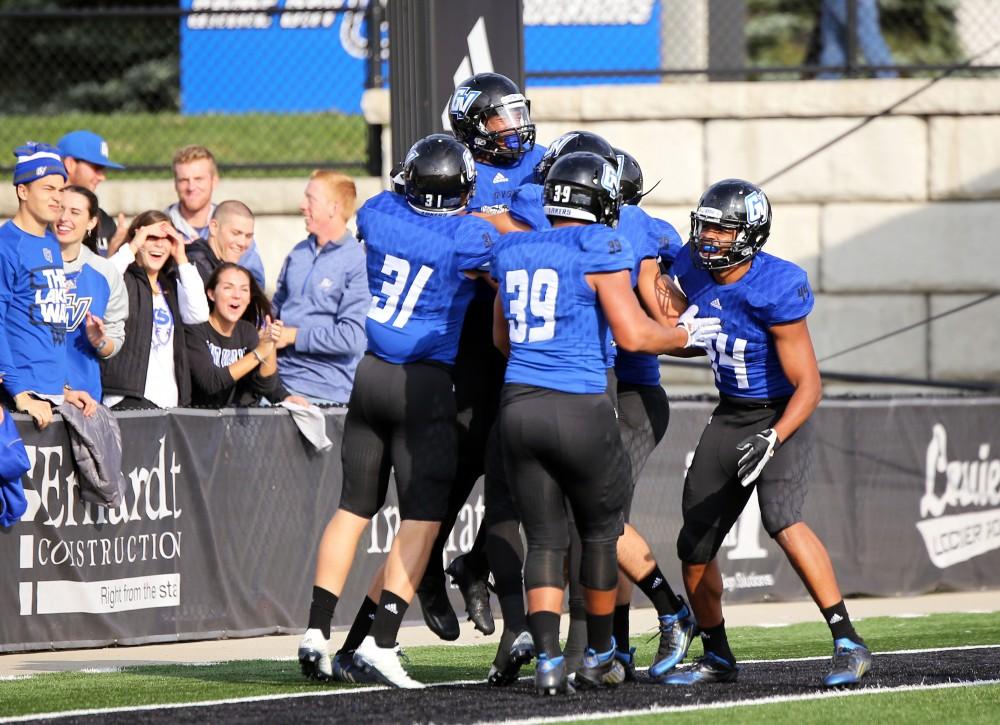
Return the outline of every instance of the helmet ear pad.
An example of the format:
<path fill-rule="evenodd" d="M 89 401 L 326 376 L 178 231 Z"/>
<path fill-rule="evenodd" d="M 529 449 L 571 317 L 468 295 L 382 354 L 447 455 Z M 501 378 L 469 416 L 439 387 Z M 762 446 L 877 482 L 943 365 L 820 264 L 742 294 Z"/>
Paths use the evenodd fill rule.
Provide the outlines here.
<path fill-rule="evenodd" d="M 726 179 L 710 186 L 702 196 L 695 211 L 691 212 L 691 230 L 689 238 L 689 249 L 696 266 L 703 269 L 725 269 L 751 260 L 760 250 L 769 238 L 772 215 L 770 202 L 762 188 L 741 179 Z M 737 230 L 731 246 L 721 253 L 709 241 L 702 238 L 703 225 L 707 223 L 715 224 L 724 228 Z"/>

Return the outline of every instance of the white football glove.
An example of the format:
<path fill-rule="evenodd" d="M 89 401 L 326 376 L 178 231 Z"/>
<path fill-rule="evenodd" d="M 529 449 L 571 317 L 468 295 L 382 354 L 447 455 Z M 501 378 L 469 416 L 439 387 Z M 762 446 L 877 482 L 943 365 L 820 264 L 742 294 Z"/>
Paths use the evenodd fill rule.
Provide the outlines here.
<path fill-rule="evenodd" d="M 708 349 L 721 331 L 721 318 L 714 317 L 696 318 L 699 307 L 691 304 L 679 318 L 677 326 L 683 328 L 688 333 L 688 338 L 684 348 L 693 348 Z"/>
<path fill-rule="evenodd" d="M 737 450 L 743 454 L 739 460 L 738 474 L 741 484 L 745 487 L 753 483 L 758 477 L 775 452 L 780 447 L 781 443 L 774 429 L 767 429 L 741 441 L 737 446 Z"/>

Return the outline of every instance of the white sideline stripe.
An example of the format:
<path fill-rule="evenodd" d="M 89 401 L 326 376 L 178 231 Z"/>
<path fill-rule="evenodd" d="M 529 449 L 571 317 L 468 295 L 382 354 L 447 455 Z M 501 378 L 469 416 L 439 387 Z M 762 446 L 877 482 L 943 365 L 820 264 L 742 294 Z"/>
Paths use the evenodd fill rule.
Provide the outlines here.
<path fill-rule="evenodd" d="M 778 696 L 691 705 L 667 706 L 655 706 L 651 708 L 590 713 L 569 713 L 554 717 L 497 721 L 480 721 L 475 725 L 501 725 L 505 723 L 517 723 L 524 725 L 569 721 L 581 721 L 643 716 L 692 711 L 715 710 L 733 707 L 741 707 L 824 699 L 903 692 L 958 688 L 1000 684 L 1000 679 L 961 682 L 952 682 L 929 685 L 918 684 L 895 687 L 864 688 L 852 690 L 821 691 L 798 695 Z"/>
<path fill-rule="evenodd" d="M 389 689 L 385 686 L 368 686 L 311 692 L 268 695 L 182 703 L 169 703 L 137 706 L 71 710 L 0 718 L 0 723 L 32 721 L 74 716 L 175 709 L 189 707 L 210 707 L 219 705 L 269 701 L 274 700 L 347 695 Z M 815 694 L 765 698 L 760 699 L 694 706 L 678 706 L 671 708 L 648 710 L 620 711 L 621 716 L 649 714 L 671 710 L 702 709 L 786 701 L 858 694 L 968 686 L 987 684 L 1000 684 L 1000 680 L 982 680 L 976 681 L 881 688 L 872 688 L 842 692 L 819 692 Z M 898 655 L 991 648 L 1000 648 L 1000 644 L 900 650 L 873 654 Z M 740 664 L 784 663 L 830 659 L 827 655 L 807 657 L 764 660 L 742 660 Z M 427 687 L 434 687 L 484 684 L 484 679 L 429 683 Z M 613 715 L 617 716 L 618 710 L 600 715 L 587 715 L 573 714 L 571 719 L 596 719 Z M 550 719 L 520 720 L 515 722 L 548 722 L 566 720 L 564 716 Z M 11 675 L 1 679 L 27 679 L 38 675 Z M 166 663 L 188 666 L 198 666 L 204 663 Z M 118 670 L 133 669 L 138 666 L 124 666 Z"/>

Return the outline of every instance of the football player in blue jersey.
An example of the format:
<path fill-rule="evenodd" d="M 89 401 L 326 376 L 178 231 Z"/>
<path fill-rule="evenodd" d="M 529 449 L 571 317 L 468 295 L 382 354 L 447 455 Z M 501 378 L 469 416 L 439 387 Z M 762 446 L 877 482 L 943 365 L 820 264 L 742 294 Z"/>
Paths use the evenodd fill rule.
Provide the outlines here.
<path fill-rule="evenodd" d="M 823 684 L 830 686 L 857 684 L 871 666 L 871 653 L 851 624 L 826 548 L 801 518 L 807 490 L 811 452 L 810 417 L 821 399 L 821 380 L 806 320 L 815 302 L 805 271 L 796 265 L 761 251 L 770 231 L 773 210 L 763 190 L 745 180 L 726 179 L 709 187 L 692 213 L 688 250 L 674 261 L 673 274 L 688 302 L 712 311 L 722 319 L 722 331 L 708 350 L 720 399 L 699 442 L 685 480 L 683 495 L 683 524 L 677 546 L 687 592 L 701 629 L 706 654 L 696 663 L 663 676 L 660 682 L 677 685 L 736 680 L 739 671 L 727 640 L 721 604 L 723 583 L 716 555 L 722 543 L 756 488 L 764 528 L 782 549 L 822 613 L 834 639 L 833 665 Z"/>
<path fill-rule="evenodd" d="M 497 461 L 499 456 L 487 456 L 488 440 L 497 412 L 505 362 L 493 346 L 490 336 L 494 291 L 485 281 L 480 281 L 468 310 L 455 363 L 455 381 L 460 443 L 459 465 L 449 507 L 418 592 L 426 624 L 443 639 L 452 640 L 459 638 L 458 622 L 448 600 L 442 567 L 443 551 L 455 521 L 477 479 L 487 472 L 487 460 Z M 469 211 L 485 217 L 505 211 L 514 190 L 530 175 L 545 149 L 535 144 L 535 126 L 531 123 L 528 102 L 516 84 L 504 75 L 479 72 L 458 84 L 448 102 L 449 123 L 456 138 L 472 152 L 477 170 L 476 190 L 467 207 Z M 447 569 L 465 599 L 467 612 L 476 629 L 491 635 L 495 627 L 489 604 L 488 580 L 489 568 L 485 552 L 487 536 L 482 526 L 470 552 L 454 559 Z M 504 547 L 520 545 L 519 534 L 507 532 Z M 494 577 L 505 582 L 514 578 L 514 568 Z M 493 479 L 502 475 L 494 470 Z"/>
<path fill-rule="evenodd" d="M 477 217 L 462 214 L 475 188 L 476 171 L 470 152 L 452 137 L 436 134 L 414 143 L 404 162 L 404 196 L 386 191 L 369 200 L 358 212 L 358 232 L 366 245 L 368 277 L 372 301 L 366 324 L 368 351 L 357 370 L 345 421 L 342 450 L 343 486 L 339 507 L 321 538 L 308 628 L 298 650 L 304 675 L 324 680 L 334 676 L 327 648 L 331 619 L 356 553 L 358 538 L 384 502 L 390 469 L 394 469 L 401 521 L 380 580 L 369 591 L 379 593 L 370 630 L 354 651 L 353 664 L 370 678 L 395 687 L 422 688 L 400 665 L 395 639 L 404 614 L 420 580 L 445 513 L 456 468 L 457 448 L 452 370 L 466 308 L 474 293 L 474 278 L 489 261 L 495 233 L 491 225 Z"/>
<path fill-rule="evenodd" d="M 580 151 L 561 158 L 550 168 L 544 187 L 545 212 L 552 223 L 552 230 L 503 235 L 495 246 L 491 272 L 499 284 L 494 320 L 494 340 L 509 356 L 501 402 L 500 434 L 505 470 L 529 541 L 525 569 L 530 628 L 538 658 L 534 685 L 541 694 L 568 692 L 567 666 L 558 639 L 564 587 L 564 566 L 569 544 L 568 505 L 582 540 L 581 573 L 587 616 L 589 647 L 575 676 L 577 686 L 615 685 L 625 678 L 624 668 L 616 657 L 612 626 L 618 575 L 616 545 L 624 527 L 622 510 L 628 490 L 626 457 L 611 400 L 606 394 L 609 329 L 622 348 L 653 353 L 709 346 L 718 326 L 686 314 L 675 328 L 660 325 L 643 312 L 632 289 L 633 254 L 629 242 L 608 226 L 617 222 L 620 201 L 616 165 L 595 154 Z"/>

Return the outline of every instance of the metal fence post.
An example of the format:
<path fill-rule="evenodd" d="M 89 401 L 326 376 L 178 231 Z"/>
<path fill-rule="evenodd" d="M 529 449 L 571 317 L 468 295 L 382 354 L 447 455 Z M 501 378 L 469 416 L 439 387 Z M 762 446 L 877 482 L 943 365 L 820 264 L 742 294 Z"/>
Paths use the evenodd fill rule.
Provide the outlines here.
<path fill-rule="evenodd" d="M 372 89 L 381 88 L 383 84 L 382 67 L 381 27 L 384 17 L 384 11 L 381 0 L 369 0 L 368 6 L 366 10 L 366 30 L 367 50 L 365 88 Z M 367 159 L 366 168 L 369 175 L 374 176 L 382 176 L 382 124 L 367 124 L 367 140 L 366 147 Z"/>

